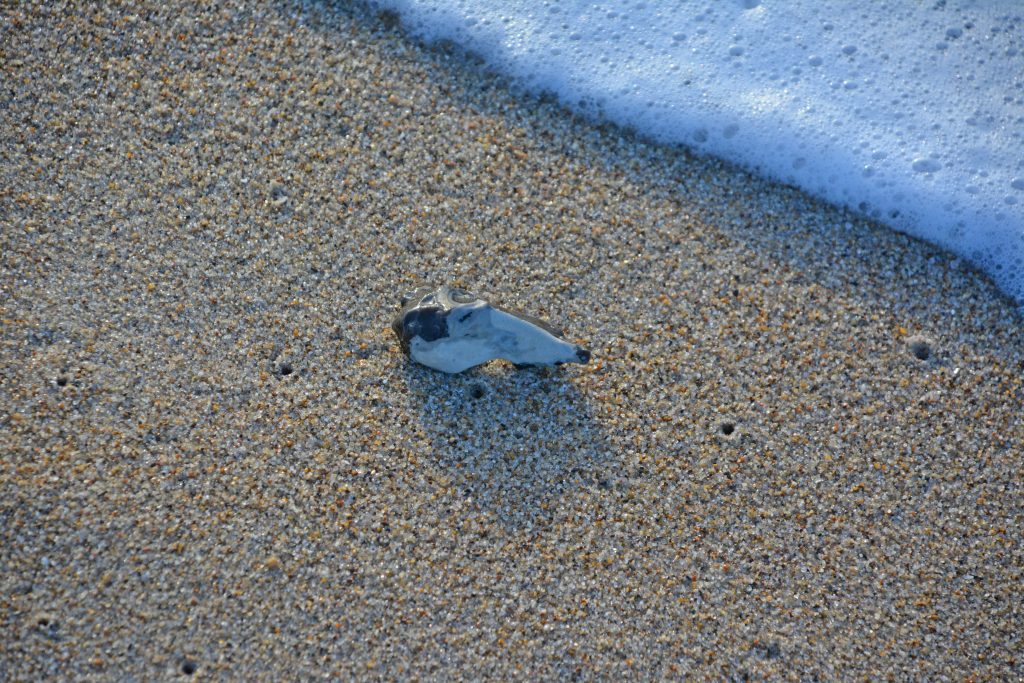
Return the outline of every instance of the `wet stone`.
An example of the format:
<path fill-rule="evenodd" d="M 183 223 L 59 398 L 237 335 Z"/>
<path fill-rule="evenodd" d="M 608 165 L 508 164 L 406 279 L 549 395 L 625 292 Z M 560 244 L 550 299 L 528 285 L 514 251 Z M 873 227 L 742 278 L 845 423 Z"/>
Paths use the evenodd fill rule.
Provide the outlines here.
<path fill-rule="evenodd" d="M 414 361 L 443 372 L 454 373 L 497 359 L 507 360 L 520 367 L 559 365 L 565 363 L 587 363 L 591 357 L 589 351 L 566 340 L 562 332 L 545 322 L 527 314 L 512 311 L 493 304 L 466 290 L 445 285 L 439 288 L 419 287 L 401 298 L 401 309 L 392 322 L 392 328 L 402 348 Z"/>

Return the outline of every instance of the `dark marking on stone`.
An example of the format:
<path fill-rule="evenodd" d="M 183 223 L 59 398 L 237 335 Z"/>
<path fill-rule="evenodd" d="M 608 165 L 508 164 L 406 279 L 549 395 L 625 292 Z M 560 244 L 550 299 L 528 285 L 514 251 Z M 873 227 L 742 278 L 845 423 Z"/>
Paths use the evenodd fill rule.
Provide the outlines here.
<path fill-rule="evenodd" d="M 404 294 L 401 300 L 403 306 L 392 322 L 392 329 L 399 341 L 403 351 L 409 354 L 409 345 L 414 337 L 419 336 L 426 341 L 432 341 L 447 336 L 447 312 L 443 307 L 436 304 L 436 298 L 432 289 L 428 287 L 421 287 Z"/>
<path fill-rule="evenodd" d="M 447 314 L 442 308 L 431 306 L 424 308 L 417 308 L 410 310 L 397 319 L 393 327 L 402 344 L 403 350 L 408 351 L 409 344 L 414 337 L 419 337 L 425 341 L 430 342 L 448 336 L 447 321 Z"/>

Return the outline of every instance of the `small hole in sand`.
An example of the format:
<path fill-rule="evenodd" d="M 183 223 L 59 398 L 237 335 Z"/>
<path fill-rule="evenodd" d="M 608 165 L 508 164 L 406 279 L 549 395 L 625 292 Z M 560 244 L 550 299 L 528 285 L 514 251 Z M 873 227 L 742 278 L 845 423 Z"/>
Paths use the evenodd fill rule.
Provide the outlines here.
<path fill-rule="evenodd" d="M 283 363 L 280 367 L 280 372 L 281 376 L 287 376 L 293 373 L 293 369 L 290 363 Z"/>
<path fill-rule="evenodd" d="M 35 617 L 35 629 L 43 635 L 55 640 L 59 638 L 60 623 L 55 616 L 48 614 L 42 614 Z"/>
<path fill-rule="evenodd" d="M 483 398 L 486 394 L 486 390 L 483 386 L 479 384 L 471 385 L 470 392 L 470 396 L 474 399 L 478 399 Z"/>
<path fill-rule="evenodd" d="M 735 424 L 731 422 L 723 422 L 720 427 L 721 433 L 726 436 L 729 436 L 733 434 L 735 430 Z"/>
<path fill-rule="evenodd" d="M 67 386 L 68 382 L 68 378 L 65 376 L 59 376 L 56 380 L 56 384 L 61 387 Z"/>
<path fill-rule="evenodd" d="M 929 360 L 932 354 L 931 345 L 925 340 L 919 338 L 910 340 L 909 346 L 910 350 L 914 357 L 921 361 L 925 361 Z"/>
<path fill-rule="evenodd" d="M 197 663 L 191 660 L 185 660 L 181 666 L 181 670 L 183 674 L 191 676 L 196 672 L 197 668 Z"/>

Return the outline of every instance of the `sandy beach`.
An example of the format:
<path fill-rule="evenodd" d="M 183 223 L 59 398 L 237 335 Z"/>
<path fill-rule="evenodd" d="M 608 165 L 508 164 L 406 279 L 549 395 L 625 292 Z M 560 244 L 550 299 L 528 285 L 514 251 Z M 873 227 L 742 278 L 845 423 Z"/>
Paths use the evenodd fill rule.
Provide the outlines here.
<path fill-rule="evenodd" d="M 144 1 L 123 6 L 29 2 L 0 9 L 0 588 L 0 680 L 748 680 L 1018 680 L 1023 678 L 1024 351 L 1019 310 L 969 265 L 950 255 L 721 162 L 640 141 L 628 132 L 579 120 L 545 99 L 526 98 L 454 48 L 417 46 L 389 16 L 333 3 L 277 1 L 202 4 Z M 402 292 L 422 283 L 453 283 L 552 321 L 594 353 L 589 365 L 523 370 L 498 362 L 453 377 L 408 362 L 388 328 Z"/>

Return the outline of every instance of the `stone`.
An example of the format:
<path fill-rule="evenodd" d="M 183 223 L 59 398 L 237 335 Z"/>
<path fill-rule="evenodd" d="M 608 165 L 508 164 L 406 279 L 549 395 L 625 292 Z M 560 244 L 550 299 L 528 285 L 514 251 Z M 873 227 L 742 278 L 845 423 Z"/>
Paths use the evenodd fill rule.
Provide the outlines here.
<path fill-rule="evenodd" d="M 580 346 L 567 341 L 561 331 L 535 317 L 495 305 L 463 289 L 445 285 L 439 288 L 421 287 L 403 296 L 400 310 L 392 323 L 392 328 L 399 340 L 403 351 L 414 361 L 446 373 L 457 373 L 495 359 L 507 360 L 520 367 L 558 365 L 564 363 L 588 363 L 591 353 Z"/>

